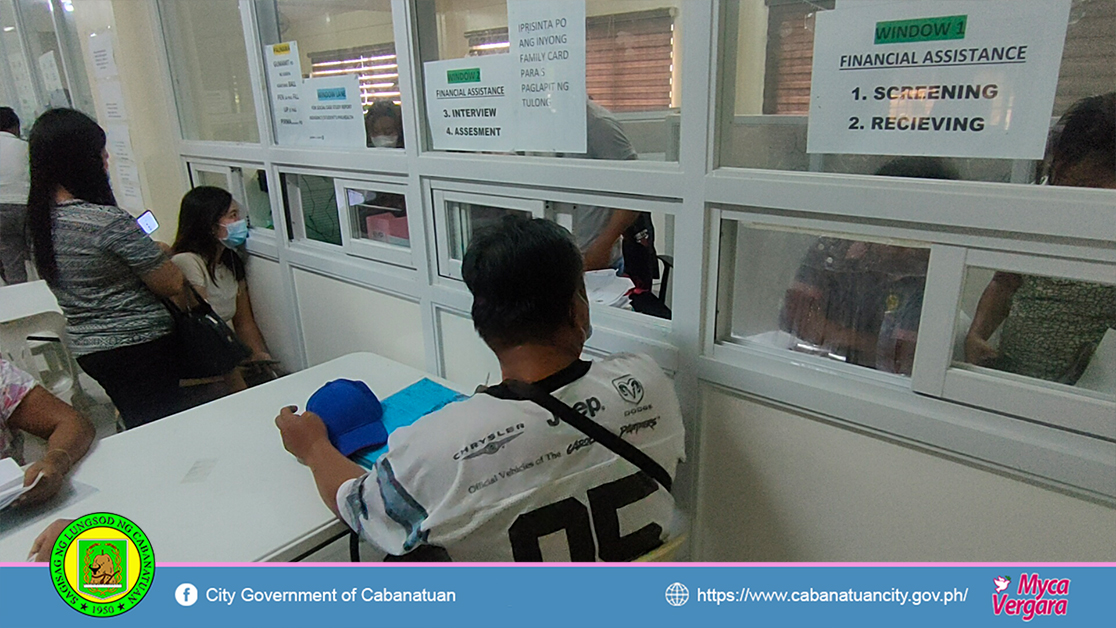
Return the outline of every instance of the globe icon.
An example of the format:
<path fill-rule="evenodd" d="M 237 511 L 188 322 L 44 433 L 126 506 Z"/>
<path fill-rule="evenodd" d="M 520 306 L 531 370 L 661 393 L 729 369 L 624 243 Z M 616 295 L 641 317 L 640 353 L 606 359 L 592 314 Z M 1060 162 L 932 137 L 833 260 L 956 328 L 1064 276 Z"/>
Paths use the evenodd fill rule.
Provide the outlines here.
<path fill-rule="evenodd" d="M 676 607 L 684 605 L 688 600 L 689 595 L 688 590 L 683 584 L 676 582 L 667 587 L 665 594 L 666 600 L 669 604 Z"/>

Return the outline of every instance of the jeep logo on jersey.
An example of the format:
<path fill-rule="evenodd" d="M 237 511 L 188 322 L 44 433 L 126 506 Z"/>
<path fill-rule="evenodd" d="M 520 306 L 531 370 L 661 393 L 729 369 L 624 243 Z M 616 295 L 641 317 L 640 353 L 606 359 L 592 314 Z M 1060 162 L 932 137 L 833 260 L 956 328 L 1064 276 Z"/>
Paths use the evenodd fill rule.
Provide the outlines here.
<path fill-rule="evenodd" d="M 453 456 L 453 460 L 471 459 L 483 454 L 494 454 L 514 438 L 524 432 L 525 424 L 519 423 L 493 432 L 464 446 Z"/>
<path fill-rule="evenodd" d="M 588 418 L 593 418 L 598 413 L 605 410 L 598 397 L 591 397 L 572 405 L 572 409 L 584 416 Z M 552 414 L 546 423 L 552 427 L 557 427 L 562 422 L 557 415 Z"/>
<path fill-rule="evenodd" d="M 577 403 L 572 406 L 574 410 L 586 417 L 593 418 L 599 412 L 604 410 L 604 407 L 598 398 L 594 397 L 591 397 L 583 401 Z"/>
<path fill-rule="evenodd" d="M 644 393 L 644 389 L 640 381 L 630 374 L 616 378 L 612 381 L 613 385 L 622 399 L 633 404 L 638 404 L 642 401 Z"/>

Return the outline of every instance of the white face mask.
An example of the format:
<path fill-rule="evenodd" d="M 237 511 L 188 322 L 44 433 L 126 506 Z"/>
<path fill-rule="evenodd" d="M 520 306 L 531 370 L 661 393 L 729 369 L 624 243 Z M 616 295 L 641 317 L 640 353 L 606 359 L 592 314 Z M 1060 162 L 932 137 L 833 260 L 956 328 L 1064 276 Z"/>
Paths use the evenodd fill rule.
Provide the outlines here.
<path fill-rule="evenodd" d="M 587 322 L 587 326 L 582 330 L 584 337 L 583 344 L 587 342 L 591 337 L 593 333 L 593 328 L 591 320 Z M 582 296 L 579 292 L 579 297 L 586 304 L 587 310 L 589 307 L 589 303 L 586 297 Z"/>
<path fill-rule="evenodd" d="M 371 140 L 374 147 L 396 147 L 398 139 L 398 134 L 394 135 L 378 135 L 372 136 Z"/>

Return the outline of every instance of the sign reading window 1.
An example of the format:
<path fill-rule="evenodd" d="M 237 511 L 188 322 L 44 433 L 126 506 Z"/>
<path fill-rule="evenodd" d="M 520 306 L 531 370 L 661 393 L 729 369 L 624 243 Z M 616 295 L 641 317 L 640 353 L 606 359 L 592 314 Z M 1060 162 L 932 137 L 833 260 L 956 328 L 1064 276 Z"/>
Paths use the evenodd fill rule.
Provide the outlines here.
<path fill-rule="evenodd" d="M 1071 0 L 1025 3 L 1008 0 L 991 0 L 979 3 L 959 0 L 910 0 L 899 2 L 843 5 L 816 14 L 807 153 L 947 156 L 1016 159 L 1042 159 L 1049 127 Z"/>

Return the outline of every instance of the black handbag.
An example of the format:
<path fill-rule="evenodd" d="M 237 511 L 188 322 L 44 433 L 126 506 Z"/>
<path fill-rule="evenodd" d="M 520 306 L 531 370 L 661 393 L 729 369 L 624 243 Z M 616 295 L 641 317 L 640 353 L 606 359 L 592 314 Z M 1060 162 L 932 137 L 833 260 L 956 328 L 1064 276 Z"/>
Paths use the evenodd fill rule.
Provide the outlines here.
<path fill-rule="evenodd" d="M 230 372 L 251 355 L 251 351 L 237 338 L 234 332 L 191 285 L 190 290 L 196 303 L 184 310 L 169 300 L 164 301 L 175 322 L 175 334 L 180 360 L 180 379 L 199 379 L 220 376 Z"/>

